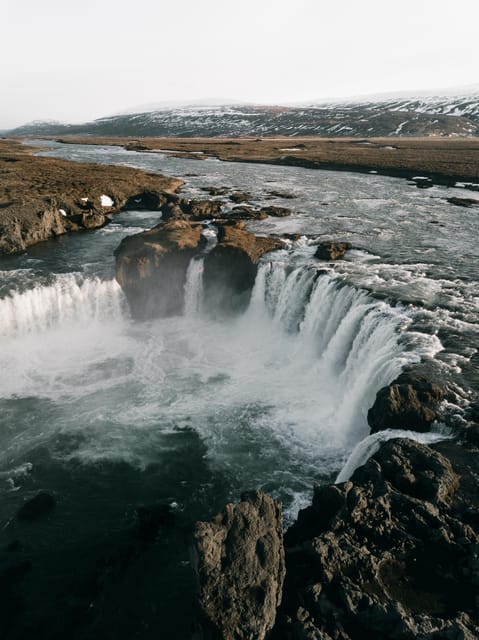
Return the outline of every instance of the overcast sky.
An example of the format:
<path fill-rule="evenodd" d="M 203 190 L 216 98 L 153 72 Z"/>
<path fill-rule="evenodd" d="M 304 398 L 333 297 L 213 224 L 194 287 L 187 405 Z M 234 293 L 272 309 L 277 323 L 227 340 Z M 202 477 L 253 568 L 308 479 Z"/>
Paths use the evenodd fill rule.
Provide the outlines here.
<path fill-rule="evenodd" d="M 67 121 L 84 121 L 150 102 L 219 98 L 263 102 L 290 102 L 409 89 L 421 90 L 479 83 L 479 2 L 475 0 L 403 0 L 396 2 L 380 0 L 168 0 L 1 0 L 0 75 L 0 129 L 37 119 L 57 119 Z"/>

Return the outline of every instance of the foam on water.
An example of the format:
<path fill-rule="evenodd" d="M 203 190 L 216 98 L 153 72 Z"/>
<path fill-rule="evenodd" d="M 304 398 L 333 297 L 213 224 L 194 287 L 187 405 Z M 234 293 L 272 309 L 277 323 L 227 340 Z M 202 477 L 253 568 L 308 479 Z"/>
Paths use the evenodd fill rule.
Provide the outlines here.
<path fill-rule="evenodd" d="M 0 300 L 0 337 L 11 337 L 24 335 L 28 333 L 44 331 L 55 326 L 70 323 L 104 322 L 122 315 L 125 310 L 124 298 L 120 287 L 115 280 L 103 281 L 97 278 L 84 279 L 74 274 L 56 276 L 55 282 L 49 286 L 37 286 L 21 293 L 13 292 Z"/>
<path fill-rule="evenodd" d="M 368 434 L 367 413 L 379 388 L 391 381 L 405 365 L 441 348 L 437 338 L 408 332 L 409 318 L 405 311 L 377 300 L 308 264 L 293 265 L 282 252 L 260 266 L 248 310 L 241 316 L 221 322 L 201 314 L 203 259 L 193 259 L 189 266 L 185 286 L 184 316 L 134 324 L 125 311 L 123 296 L 116 282 L 86 279 L 73 274 L 57 276 L 53 284 L 13 294 L 0 300 L 0 339 L 4 366 L 0 372 L 2 396 L 32 398 L 38 420 L 32 421 L 25 415 L 16 435 L 2 444 L 4 457 L 20 460 L 34 445 L 47 444 L 61 460 L 76 458 L 89 463 L 104 459 L 123 460 L 142 467 L 169 458 L 172 435 L 194 431 L 203 441 L 209 466 L 227 477 L 233 497 L 246 487 L 261 486 L 290 503 L 305 504 L 314 480 L 334 474 L 347 453 Z M 59 436 L 67 436 L 68 446 L 52 446 Z"/>

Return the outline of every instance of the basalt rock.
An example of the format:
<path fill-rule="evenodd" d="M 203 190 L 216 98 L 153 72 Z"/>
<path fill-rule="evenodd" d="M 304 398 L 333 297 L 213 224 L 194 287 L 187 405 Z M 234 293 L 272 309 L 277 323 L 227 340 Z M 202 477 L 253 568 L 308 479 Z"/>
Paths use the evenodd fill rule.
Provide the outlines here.
<path fill-rule="evenodd" d="M 184 286 L 189 260 L 200 251 L 206 242 L 202 234 L 202 225 L 181 220 L 173 220 L 167 223 L 159 225 L 150 230 L 124 239 L 115 251 L 116 261 L 116 277 L 128 300 L 132 314 L 138 318 L 173 315 L 182 313 L 184 301 Z"/>
<path fill-rule="evenodd" d="M 478 199 L 468 198 L 450 197 L 452 198 L 447 198 L 447 202 L 454 205 L 459 206 L 466 207 L 479 206 L 479 201 Z"/>
<path fill-rule="evenodd" d="M 161 207 L 163 221 L 168 221 L 172 219 L 178 219 L 198 221 L 217 218 L 221 216 L 222 202 L 217 200 L 191 200 L 180 197 L 173 194 L 168 197 L 167 201 Z"/>
<path fill-rule="evenodd" d="M 267 237 L 259 237 L 236 226 L 218 225 L 218 243 L 205 258 L 204 273 L 204 295 L 206 308 L 223 312 L 234 312 L 243 310 L 247 307 L 256 276 L 260 258 L 267 252 L 279 249 L 284 246 L 280 240 Z"/>
<path fill-rule="evenodd" d="M 241 203 L 250 200 L 252 197 L 250 193 L 246 192 L 236 192 L 232 194 L 229 197 L 231 201 L 237 203 Z"/>
<path fill-rule="evenodd" d="M 291 210 L 285 207 L 273 206 L 267 206 L 269 207 L 264 207 L 260 210 L 268 216 L 277 217 L 286 217 L 291 215 Z"/>
<path fill-rule="evenodd" d="M 314 257 L 324 260 L 335 260 L 340 259 L 344 257 L 347 250 L 353 248 L 350 242 L 344 242 L 324 241 L 319 244 Z"/>
<path fill-rule="evenodd" d="M 286 532 L 285 541 L 287 571 L 283 601 L 273 635 L 274 639 L 397 640 L 459 638 L 471 640 L 479 636 L 479 551 L 478 520 L 470 518 L 471 504 L 477 504 L 476 451 L 460 451 L 456 444 L 449 445 L 451 453 L 460 461 L 460 476 L 446 457 L 437 451 L 409 440 L 390 440 L 365 465 L 357 469 L 350 481 L 315 489 L 313 505 L 300 512 L 297 522 Z"/>
<path fill-rule="evenodd" d="M 378 391 L 375 401 L 368 413 L 368 422 L 371 428 L 371 433 L 391 428 L 397 428 L 423 432 L 429 430 L 432 423 L 439 418 L 439 405 L 446 396 L 445 390 L 421 377 L 417 377 L 402 373 L 394 382 Z"/>
<path fill-rule="evenodd" d="M 233 218 L 237 220 L 262 220 L 267 218 L 268 214 L 262 210 L 254 209 L 253 207 L 246 205 L 242 205 L 233 207 L 225 216 L 229 219 Z"/>
<path fill-rule="evenodd" d="M 282 589 L 285 571 L 282 538 L 282 506 L 261 491 L 243 494 L 241 503 L 227 505 L 224 511 L 211 522 L 198 522 L 194 531 L 193 562 L 198 580 L 199 638 L 215 640 L 263 640 L 274 624 L 278 607 L 281 601 Z"/>

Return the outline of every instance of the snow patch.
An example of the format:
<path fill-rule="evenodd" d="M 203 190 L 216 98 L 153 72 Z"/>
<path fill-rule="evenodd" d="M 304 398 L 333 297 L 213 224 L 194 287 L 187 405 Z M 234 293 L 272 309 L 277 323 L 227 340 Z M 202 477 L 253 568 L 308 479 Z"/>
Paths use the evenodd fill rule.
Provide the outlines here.
<path fill-rule="evenodd" d="M 114 206 L 114 202 L 110 196 L 103 194 L 101 197 L 101 206 L 104 207 L 112 207 Z"/>

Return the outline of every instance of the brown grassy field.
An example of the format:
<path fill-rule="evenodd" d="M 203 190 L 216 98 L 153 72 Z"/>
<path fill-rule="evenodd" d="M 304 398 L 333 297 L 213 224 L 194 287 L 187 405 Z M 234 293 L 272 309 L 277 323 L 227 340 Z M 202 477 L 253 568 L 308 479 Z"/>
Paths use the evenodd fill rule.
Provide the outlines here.
<path fill-rule="evenodd" d="M 0 253 L 15 253 L 29 245 L 70 231 L 101 226 L 106 222 L 105 214 L 120 211 L 130 197 L 147 192 L 172 192 L 182 185 L 183 181 L 131 168 L 72 162 L 64 160 L 33 156 L 38 148 L 28 148 L 15 141 L 0 139 Z M 113 199 L 114 204 L 106 209 L 101 204 L 101 198 L 104 193 Z"/>
<path fill-rule="evenodd" d="M 68 138 L 63 141 L 71 143 L 122 145 L 133 150 L 166 150 L 182 156 L 199 158 L 213 156 L 226 161 L 254 162 L 303 166 L 314 168 L 361 171 L 376 171 L 382 174 L 408 177 L 418 174 L 425 174 L 440 182 L 450 183 L 456 180 L 479 181 L 479 138 L 373 138 L 369 139 L 347 138 L 290 137 L 286 138 L 132 138 Z"/>

